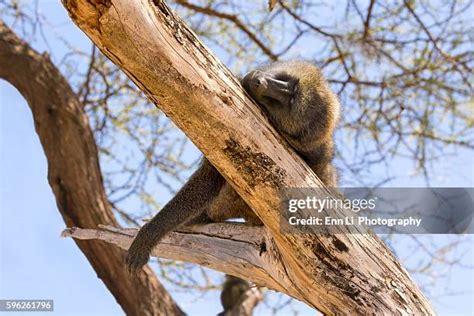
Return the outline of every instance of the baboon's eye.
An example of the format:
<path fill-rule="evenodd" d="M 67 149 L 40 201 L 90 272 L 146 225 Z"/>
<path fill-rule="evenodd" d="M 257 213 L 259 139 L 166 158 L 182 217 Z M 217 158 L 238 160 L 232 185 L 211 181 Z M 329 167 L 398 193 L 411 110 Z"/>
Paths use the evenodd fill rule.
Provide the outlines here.
<path fill-rule="evenodd" d="M 285 72 L 279 72 L 274 74 L 274 78 L 281 81 L 289 82 L 293 80 L 292 76 Z"/>

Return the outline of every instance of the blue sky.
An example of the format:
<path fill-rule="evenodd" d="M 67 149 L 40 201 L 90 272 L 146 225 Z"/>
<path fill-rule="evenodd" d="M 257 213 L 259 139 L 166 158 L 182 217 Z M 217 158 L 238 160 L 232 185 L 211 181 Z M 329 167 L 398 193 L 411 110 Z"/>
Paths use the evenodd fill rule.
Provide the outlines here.
<path fill-rule="evenodd" d="M 54 196 L 47 182 L 47 163 L 37 136 L 35 132 L 30 110 L 24 99 L 14 88 L 4 81 L 0 81 L 0 298 L 21 299 L 54 299 L 56 315 L 119 315 L 124 313 L 71 239 L 60 239 L 60 233 L 65 227 L 55 204 Z M 433 301 L 440 315 L 472 315 L 474 310 L 472 296 L 473 271 L 468 269 L 446 272 L 451 274 L 450 285 L 467 293 Z M 438 167 L 440 176 L 434 179 L 434 185 L 474 187 L 474 169 L 472 161 L 472 152 L 460 150 L 455 155 L 447 157 Z M 52 1 L 41 2 L 41 10 L 57 25 L 56 32 L 74 39 L 74 43 L 87 50 L 88 40 L 69 20 L 60 4 Z M 217 292 L 212 292 L 200 298 L 183 292 L 171 292 L 181 307 L 191 315 L 212 315 L 220 311 Z M 421 186 L 424 182 L 419 178 L 410 176 L 408 161 L 398 161 L 398 169 L 404 172 L 394 185 Z M 54 48 L 53 60 L 58 61 L 65 50 L 51 38 L 50 43 Z M 474 265 L 473 244 L 465 249 L 469 264 Z M 314 315 L 308 308 L 301 306 L 300 311 L 302 315 Z M 41 51 L 45 46 L 39 43 L 34 47 Z M 448 178 L 440 175 L 449 174 Z"/>

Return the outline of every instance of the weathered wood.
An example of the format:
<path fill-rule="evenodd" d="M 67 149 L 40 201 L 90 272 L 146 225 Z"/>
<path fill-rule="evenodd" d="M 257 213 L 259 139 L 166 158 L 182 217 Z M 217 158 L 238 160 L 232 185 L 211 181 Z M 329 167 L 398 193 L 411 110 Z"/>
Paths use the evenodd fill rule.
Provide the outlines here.
<path fill-rule="evenodd" d="M 283 288 L 311 306 L 327 314 L 390 314 L 396 312 L 403 314 L 434 314 L 429 303 L 387 247 L 374 234 L 350 234 L 341 229 L 340 233 L 326 236 L 314 234 L 281 234 L 279 220 L 281 200 L 279 190 L 286 187 L 307 187 L 322 188 L 322 183 L 271 127 L 258 108 L 247 96 L 235 78 L 199 40 L 196 36 L 163 1 L 139 0 L 135 1 L 123 0 L 62 0 L 74 22 L 87 34 L 100 50 L 122 69 L 147 95 L 150 99 L 179 126 L 234 187 L 261 219 L 271 235 L 275 253 L 271 255 L 285 268 L 268 274 L 278 276 L 271 281 L 279 284 L 276 288 Z M 246 278 L 255 281 L 255 276 L 249 274 Z"/>
<path fill-rule="evenodd" d="M 253 227 L 235 224 L 209 224 L 183 228 L 168 235 L 153 249 L 152 255 L 168 259 L 195 263 L 219 271 L 246 279 L 251 275 L 253 280 L 257 285 L 267 287 L 287 294 L 291 296 L 297 296 L 298 292 L 289 292 L 287 288 L 291 290 L 291 282 L 287 279 L 275 283 L 274 279 L 280 274 L 284 274 L 284 268 L 278 258 L 271 257 L 277 250 L 272 248 L 272 238 L 264 227 Z M 62 237 L 70 237 L 81 240 L 102 240 L 116 245 L 125 250 L 129 247 L 138 229 L 123 229 L 102 225 L 97 229 L 69 228 L 62 232 Z"/>

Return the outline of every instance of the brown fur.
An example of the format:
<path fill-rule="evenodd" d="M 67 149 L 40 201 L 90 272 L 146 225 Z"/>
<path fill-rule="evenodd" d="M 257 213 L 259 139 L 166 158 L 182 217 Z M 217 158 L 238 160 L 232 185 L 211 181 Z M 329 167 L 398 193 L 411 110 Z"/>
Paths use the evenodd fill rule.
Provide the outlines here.
<path fill-rule="evenodd" d="M 314 171 L 327 187 L 336 187 L 336 173 L 331 163 L 333 156 L 333 132 L 339 116 L 339 104 L 337 98 L 331 91 L 318 68 L 309 63 L 293 61 L 276 63 L 256 69 L 245 76 L 242 82 L 245 89 L 264 110 L 277 130 Z M 207 160 L 203 159 L 201 166 L 171 201 L 149 222 L 142 227 L 130 248 L 127 258 L 127 264 L 130 271 L 135 271 L 143 266 L 148 261 L 151 250 L 162 237 L 180 225 L 201 222 L 221 222 L 231 218 L 244 218 L 247 224 L 254 225 L 262 224 L 259 219 L 231 186 Z"/>

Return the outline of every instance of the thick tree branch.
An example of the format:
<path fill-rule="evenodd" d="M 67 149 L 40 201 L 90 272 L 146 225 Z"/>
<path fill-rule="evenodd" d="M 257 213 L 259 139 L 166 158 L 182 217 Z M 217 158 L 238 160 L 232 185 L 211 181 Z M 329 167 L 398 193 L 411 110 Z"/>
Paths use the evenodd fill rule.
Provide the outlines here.
<path fill-rule="evenodd" d="M 210 224 L 206 225 L 197 225 L 180 229 L 166 236 L 153 250 L 152 255 L 168 259 L 194 263 L 245 279 L 251 274 L 254 283 L 294 296 L 298 293 L 287 291 L 286 286 L 291 290 L 291 280 L 286 280 L 275 282 L 275 278 L 280 278 L 278 274 L 285 274 L 284 267 L 274 255 L 277 251 L 271 237 L 264 227 L 253 227 L 236 224 Z M 71 237 L 81 240 L 102 240 L 116 245 L 125 250 L 129 247 L 138 229 L 120 229 L 109 226 L 100 225 L 101 230 L 73 228 L 66 229 L 62 234 L 63 237 Z"/>
<path fill-rule="evenodd" d="M 285 143 L 269 124 L 255 104 L 248 97 L 234 77 L 199 40 L 195 35 L 163 1 L 139 0 L 135 1 L 121 0 L 62 0 L 73 20 L 109 58 L 121 68 L 189 137 L 234 187 L 262 220 L 272 238 L 271 257 L 279 259 L 274 264 L 284 266 L 284 273 L 272 280 L 275 289 L 284 288 L 286 292 L 327 314 L 391 314 L 397 311 L 402 314 L 434 314 L 430 305 L 387 247 L 374 234 L 351 233 L 343 228 L 335 235 L 301 234 L 283 234 L 280 229 L 288 228 L 284 221 L 280 222 L 281 190 L 286 187 L 322 187 L 320 180 Z M 261 284 L 262 272 L 258 275 L 248 274 L 246 278 Z M 325 198 L 319 189 L 314 196 Z M 277 274 L 266 271 L 270 275 Z"/>
<path fill-rule="evenodd" d="M 65 79 L 46 55 L 40 55 L 21 40 L 0 20 L 0 77 L 14 85 L 25 98 L 31 108 L 36 129 L 48 161 L 48 179 L 56 198 L 56 203 L 67 226 L 94 227 L 101 223 L 116 226 L 117 223 L 111 211 L 103 186 L 99 165 L 96 145 L 86 116 L 78 99 Z M 130 276 L 125 270 L 123 261 L 124 255 L 122 251 L 99 241 L 83 242 L 78 240 L 77 244 L 99 276 L 128 315 L 182 315 L 182 312 L 156 278 L 151 269 L 147 267 L 136 277 Z"/>

